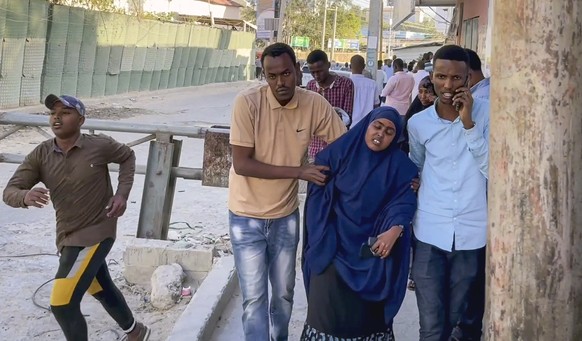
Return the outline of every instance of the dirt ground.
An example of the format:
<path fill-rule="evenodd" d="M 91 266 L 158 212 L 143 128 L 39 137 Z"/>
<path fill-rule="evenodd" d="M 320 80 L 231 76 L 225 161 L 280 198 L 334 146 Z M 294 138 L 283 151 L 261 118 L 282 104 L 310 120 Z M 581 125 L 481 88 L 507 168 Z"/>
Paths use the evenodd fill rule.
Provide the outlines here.
<path fill-rule="evenodd" d="M 53 277 L 58 264 L 54 242 L 54 210 L 50 207 L 26 210 L 15 209 L 0 203 L 0 296 L 3 302 L 0 306 L 0 340 L 20 341 L 29 340 L 64 340 L 63 336 L 52 314 L 40 307 L 48 307 L 51 283 L 40 286 Z M 232 100 L 238 91 L 257 84 L 252 81 L 194 87 L 87 100 L 88 118 L 94 118 L 154 124 L 187 125 L 229 124 Z M 229 253 L 230 248 L 227 231 L 227 189 L 201 186 L 200 182 L 179 179 L 176 184 L 170 239 L 193 245 L 212 244 L 216 246 L 219 254 Z M 151 326 L 153 341 L 165 340 L 189 300 L 183 299 L 167 311 L 155 310 L 149 303 L 148 289 L 128 284 L 123 277 L 123 252 L 128 241 L 134 238 L 138 222 L 144 177 L 136 174 L 135 184 L 129 199 L 126 214 L 119 220 L 118 239 L 107 259 L 112 276 L 122 291 L 138 319 Z M 119 339 L 121 331 L 93 297 L 86 296 L 81 307 L 88 321 L 90 340 L 109 341 Z M 0 141 L 0 152 L 25 155 L 46 138 L 31 129 L 24 129 Z M 202 167 L 203 140 L 184 138 L 181 166 L 192 167 Z M 0 163 L 0 189 L 1 191 L 18 165 Z M 144 136 L 139 134 L 115 133 L 103 132 L 123 142 L 128 142 Z M 138 164 L 146 164 L 148 144 L 134 147 Z M 9 110 L 30 113 L 46 113 L 46 109 L 40 106 Z M 9 126 L 0 126 L 0 133 L 7 130 Z M 44 255 L 19 257 L 39 253 Z M 35 302 L 31 299 L 36 290 Z"/>

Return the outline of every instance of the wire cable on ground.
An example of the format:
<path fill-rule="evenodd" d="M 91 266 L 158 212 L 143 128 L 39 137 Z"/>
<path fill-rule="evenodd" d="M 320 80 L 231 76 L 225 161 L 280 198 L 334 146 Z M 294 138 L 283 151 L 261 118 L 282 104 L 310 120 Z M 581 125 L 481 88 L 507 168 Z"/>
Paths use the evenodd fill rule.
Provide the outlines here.
<path fill-rule="evenodd" d="M 34 292 L 31 297 L 32 302 L 36 307 L 46 311 L 51 312 L 50 306 L 43 306 L 42 304 L 38 303 L 36 297 L 40 290 L 48 284 L 54 281 L 56 278 L 51 278 L 40 285 Z M 20 258 L 42 256 L 58 256 L 58 254 L 46 253 L 34 253 L 32 254 L 8 255 L 0 255 L 0 258 Z M 116 340 L 120 340 L 121 336 L 119 332 L 112 328 L 105 330 L 105 332 L 110 331 L 116 336 Z M 188 223 L 184 223 L 190 228 L 193 229 Z M 84 314 L 83 317 L 87 317 L 91 315 Z"/>
<path fill-rule="evenodd" d="M 51 312 L 50 306 L 48 307 L 46 307 L 40 304 L 36 301 L 36 296 L 41 289 L 46 285 L 55 280 L 52 277 L 51 279 L 45 282 L 38 287 L 34 292 L 31 298 L 34 305 L 39 308 L 45 310 L 49 312 Z"/>
<path fill-rule="evenodd" d="M 202 227 L 194 226 L 196 227 L 191 226 L 188 222 L 176 221 L 178 222 L 173 222 L 169 224 L 169 228 L 175 230 L 185 230 L 190 229 L 194 230 L 199 229 Z M 177 224 L 184 224 L 187 226 L 185 227 L 178 227 L 172 226 Z"/>
<path fill-rule="evenodd" d="M 37 302 L 36 297 L 39 291 L 46 285 L 55 280 L 52 277 L 51 279 L 45 282 L 38 287 L 34 292 L 31 297 L 33 304 L 37 307 L 46 311 L 51 312 L 51 311 L 50 307 L 47 307 L 42 305 Z M 57 254 L 47 253 L 34 253 L 30 254 L 8 255 L 0 255 L 0 258 L 9 258 L 7 259 L 16 258 L 21 258 L 41 256 L 58 256 Z"/>
<path fill-rule="evenodd" d="M 0 255 L 0 258 L 23 258 L 27 257 L 46 256 L 58 256 L 57 254 L 47 253 L 32 253 L 34 254 L 29 254 L 11 255 Z"/>

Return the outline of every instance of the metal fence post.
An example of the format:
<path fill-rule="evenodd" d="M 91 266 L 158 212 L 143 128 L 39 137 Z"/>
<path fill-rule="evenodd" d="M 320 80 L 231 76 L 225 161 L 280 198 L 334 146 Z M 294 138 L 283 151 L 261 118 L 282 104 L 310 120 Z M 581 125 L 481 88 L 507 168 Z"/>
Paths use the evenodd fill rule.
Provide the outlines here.
<path fill-rule="evenodd" d="M 173 204 L 174 197 L 177 178 L 175 175 L 171 175 L 169 181 L 165 194 L 165 198 L 164 205 L 162 213 L 162 227 L 161 240 L 167 240 L 171 215 Z M 180 160 L 182 145 L 182 140 L 172 140 L 173 150 L 172 167 L 178 167 Z"/>
<path fill-rule="evenodd" d="M 156 141 L 150 141 L 150 146 L 146 171 L 143 194 L 137 233 L 137 238 L 162 239 L 164 224 L 164 215 L 163 213 L 167 206 L 167 192 L 170 184 L 172 165 L 174 154 L 174 146 L 171 135 L 162 133 L 157 135 Z"/>

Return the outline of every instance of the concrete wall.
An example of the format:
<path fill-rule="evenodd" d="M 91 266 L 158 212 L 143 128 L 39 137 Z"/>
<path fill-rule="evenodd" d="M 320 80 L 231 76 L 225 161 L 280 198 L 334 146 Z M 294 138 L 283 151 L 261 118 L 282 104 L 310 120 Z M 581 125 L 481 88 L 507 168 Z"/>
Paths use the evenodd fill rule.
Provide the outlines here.
<path fill-rule="evenodd" d="M 50 5 L 45 0 L 0 0 L 0 27 L 0 108 L 12 108 L 20 106 L 38 104 L 48 93 L 69 94 L 83 98 L 104 96 L 137 91 L 144 91 L 251 79 L 254 75 L 253 34 L 207 27 L 154 21 L 118 14 L 90 11 L 73 7 Z"/>

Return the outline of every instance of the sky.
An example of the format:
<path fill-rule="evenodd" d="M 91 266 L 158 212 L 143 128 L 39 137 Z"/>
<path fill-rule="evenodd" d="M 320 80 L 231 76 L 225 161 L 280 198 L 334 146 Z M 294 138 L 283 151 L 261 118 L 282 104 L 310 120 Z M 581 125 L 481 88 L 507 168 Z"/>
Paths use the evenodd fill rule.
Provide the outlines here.
<path fill-rule="evenodd" d="M 352 3 L 360 7 L 366 8 L 369 7 L 369 0 L 352 0 Z"/>

